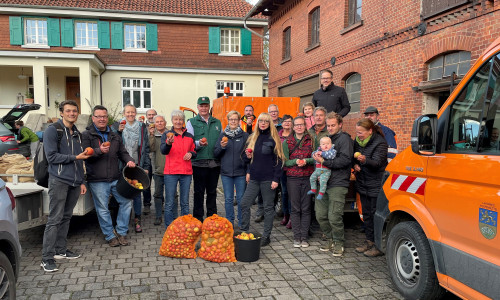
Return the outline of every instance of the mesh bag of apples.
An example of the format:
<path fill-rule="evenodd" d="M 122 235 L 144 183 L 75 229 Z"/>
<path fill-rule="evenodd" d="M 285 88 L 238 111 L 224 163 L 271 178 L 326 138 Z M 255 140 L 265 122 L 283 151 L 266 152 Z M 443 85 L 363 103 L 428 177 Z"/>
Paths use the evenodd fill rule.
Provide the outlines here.
<path fill-rule="evenodd" d="M 198 254 L 203 259 L 214 262 L 236 262 L 234 249 L 233 234 L 234 233 L 232 224 L 226 219 L 215 214 L 210 217 L 206 218 L 203 223 L 201 245 Z"/>
<path fill-rule="evenodd" d="M 177 218 L 169 225 L 164 235 L 160 249 L 159 254 L 163 256 L 178 258 L 196 258 L 195 246 L 199 239 L 201 233 L 202 223 L 191 215 L 189 214 Z"/>

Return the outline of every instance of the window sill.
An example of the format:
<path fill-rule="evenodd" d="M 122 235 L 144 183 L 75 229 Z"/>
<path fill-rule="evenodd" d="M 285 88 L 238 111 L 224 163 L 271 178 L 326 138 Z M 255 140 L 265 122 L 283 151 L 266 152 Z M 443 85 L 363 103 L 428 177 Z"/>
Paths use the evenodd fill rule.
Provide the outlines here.
<path fill-rule="evenodd" d="M 315 44 L 310 46 L 303 51 L 306 53 L 314 49 L 319 47 L 321 44 L 322 43 L 317 43 Z"/>
<path fill-rule="evenodd" d="M 46 45 L 39 45 L 31 44 L 28 44 L 20 46 L 23 48 L 28 48 L 45 49 L 50 49 L 50 46 Z"/>
<path fill-rule="evenodd" d="M 363 24 L 363 20 L 360 20 L 359 22 L 352 24 L 347 27 L 346 27 L 340 31 L 340 35 L 342 35 L 351 31 L 357 28 L 362 26 Z"/>
<path fill-rule="evenodd" d="M 222 56 L 230 56 L 237 57 L 244 56 L 240 53 L 220 53 L 217 55 Z"/>
<path fill-rule="evenodd" d="M 148 53 L 148 50 L 144 49 L 123 49 L 122 52 L 128 52 L 143 53 Z"/>
<path fill-rule="evenodd" d="M 76 50 L 80 50 L 95 51 L 100 51 L 100 48 L 96 47 L 87 47 L 77 46 L 79 47 L 74 47 L 71 49 Z"/>
<path fill-rule="evenodd" d="M 289 57 L 284 59 L 279 63 L 282 64 L 283 64 L 291 60 L 291 57 Z"/>

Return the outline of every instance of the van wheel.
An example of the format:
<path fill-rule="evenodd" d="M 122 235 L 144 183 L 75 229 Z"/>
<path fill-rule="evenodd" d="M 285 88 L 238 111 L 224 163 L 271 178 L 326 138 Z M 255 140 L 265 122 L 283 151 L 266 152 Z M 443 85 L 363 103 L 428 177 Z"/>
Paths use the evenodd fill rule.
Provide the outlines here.
<path fill-rule="evenodd" d="M 432 254 L 428 241 L 423 231 L 416 222 L 403 222 L 396 225 L 391 231 L 388 238 L 387 245 L 386 257 L 389 270 L 393 283 L 401 294 L 406 299 L 439 299 L 444 296 L 445 290 L 439 285 L 435 270 Z"/>
<path fill-rule="evenodd" d="M 16 298 L 16 280 L 12 266 L 9 260 L 6 255 L 2 252 L 0 252 L 0 299 L 4 299 L 15 300 Z"/>

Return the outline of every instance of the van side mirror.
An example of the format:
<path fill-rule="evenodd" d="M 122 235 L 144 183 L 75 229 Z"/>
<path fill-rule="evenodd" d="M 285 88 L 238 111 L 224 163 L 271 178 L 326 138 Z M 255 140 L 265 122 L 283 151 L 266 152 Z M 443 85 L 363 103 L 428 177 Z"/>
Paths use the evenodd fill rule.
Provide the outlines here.
<path fill-rule="evenodd" d="M 413 152 L 420 155 L 430 156 L 436 154 L 437 132 L 437 114 L 428 114 L 419 117 L 415 121 L 412 129 L 411 138 L 411 147 Z"/>

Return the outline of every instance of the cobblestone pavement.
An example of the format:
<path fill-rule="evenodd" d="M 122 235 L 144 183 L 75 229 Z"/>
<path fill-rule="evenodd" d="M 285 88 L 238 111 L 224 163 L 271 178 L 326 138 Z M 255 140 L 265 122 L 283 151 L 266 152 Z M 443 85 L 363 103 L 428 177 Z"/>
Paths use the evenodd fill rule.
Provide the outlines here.
<path fill-rule="evenodd" d="M 131 246 L 111 248 L 107 245 L 100 230 L 95 212 L 83 217 L 73 217 L 68 238 L 68 248 L 84 256 L 75 260 L 56 261 L 60 270 L 53 273 L 44 273 L 40 266 L 43 231 L 43 226 L 21 232 L 20 237 L 23 250 L 19 280 L 17 286 L 18 299 L 191 299 L 195 297 L 202 299 L 393 299 L 402 299 L 391 283 L 384 257 L 368 258 L 354 251 L 355 246 L 363 241 L 364 235 L 359 230 L 360 223 L 354 214 L 346 214 L 346 250 L 343 257 L 337 258 L 328 253 L 319 251 L 320 235 L 317 229 L 310 241 L 310 248 L 293 248 L 292 231 L 281 226 L 279 220 L 275 219 L 270 246 L 262 248 L 259 261 L 251 263 L 214 263 L 200 259 L 177 259 L 160 256 L 158 252 L 164 232 L 164 226 L 153 226 L 154 213 L 143 217 L 143 232 L 136 235 L 130 225 Z M 223 197 L 218 194 L 218 211 L 224 216 Z M 251 221 L 251 232 L 261 232 L 262 226 Z"/>

